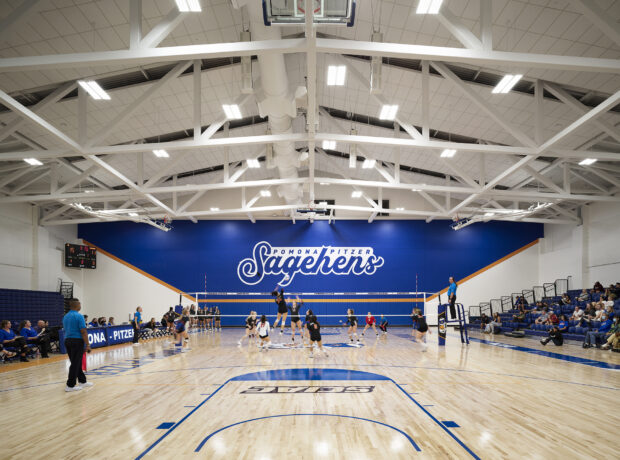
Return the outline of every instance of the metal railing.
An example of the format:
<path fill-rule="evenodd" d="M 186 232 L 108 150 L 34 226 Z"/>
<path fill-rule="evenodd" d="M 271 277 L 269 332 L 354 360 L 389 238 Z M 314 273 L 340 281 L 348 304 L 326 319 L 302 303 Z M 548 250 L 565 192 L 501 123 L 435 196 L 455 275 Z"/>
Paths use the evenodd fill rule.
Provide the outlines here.
<path fill-rule="evenodd" d="M 555 280 L 555 287 L 556 295 L 561 295 L 567 292 L 568 290 L 568 279 L 559 279 Z"/>
<path fill-rule="evenodd" d="M 480 307 L 481 306 L 470 306 L 468 307 L 469 313 L 469 319 L 475 318 L 479 318 L 481 316 Z"/>
<path fill-rule="evenodd" d="M 522 294 L 524 298 L 530 305 L 535 303 L 533 290 L 524 290 L 523 289 Z"/>
<path fill-rule="evenodd" d="M 552 297 L 556 296 L 556 290 L 555 283 L 544 283 L 543 286 L 544 293 L 544 297 Z"/>
<path fill-rule="evenodd" d="M 543 286 L 534 286 L 533 289 L 534 294 L 534 298 L 535 302 L 540 302 L 545 297 L 544 293 L 544 289 Z"/>
<path fill-rule="evenodd" d="M 513 307 L 512 297 L 510 296 L 502 296 L 501 299 L 501 311 L 503 312 L 511 310 Z"/>
<path fill-rule="evenodd" d="M 501 299 L 491 299 L 490 303 L 491 313 L 491 317 L 492 315 L 492 314 L 497 312 L 498 313 L 503 311 L 502 306 Z"/>

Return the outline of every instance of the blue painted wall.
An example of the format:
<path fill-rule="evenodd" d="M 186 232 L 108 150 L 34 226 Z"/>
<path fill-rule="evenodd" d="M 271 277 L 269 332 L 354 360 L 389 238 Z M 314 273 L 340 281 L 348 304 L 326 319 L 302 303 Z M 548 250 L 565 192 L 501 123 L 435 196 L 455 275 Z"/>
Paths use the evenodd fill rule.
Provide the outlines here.
<path fill-rule="evenodd" d="M 458 280 L 501 258 L 519 248 L 543 236 L 543 226 L 539 224 L 496 222 L 472 225 L 456 232 L 451 229 L 448 221 L 434 221 L 428 224 L 422 221 L 379 221 L 369 224 L 364 221 L 337 221 L 331 225 L 325 222 L 300 222 L 293 224 L 289 221 L 257 221 L 256 225 L 248 221 L 200 221 L 196 224 L 183 221 L 173 222 L 173 229 L 166 233 L 146 225 L 128 222 L 85 224 L 79 226 L 78 236 L 98 246 L 125 261 L 185 292 L 203 291 L 206 273 L 208 291 L 231 292 L 270 292 L 283 275 L 263 275 L 259 283 L 252 285 L 242 284 L 237 273 L 238 265 L 243 259 L 252 257 L 255 245 L 264 240 L 272 246 L 289 247 L 327 246 L 350 247 L 372 247 L 375 256 L 383 258 L 383 264 L 375 269 L 374 274 L 346 275 L 329 274 L 305 275 L 297 272 L 287 289 L 298 292 L 368 292 L 415 291 L 417 274 L 419 291 L 436 292 L 447 286 L 448 276 L 452 275 Z M 412 311 L 409 305 L 387 304 L 390 311 Z M 233 314 L 228 306 L 225 313 Z"/>

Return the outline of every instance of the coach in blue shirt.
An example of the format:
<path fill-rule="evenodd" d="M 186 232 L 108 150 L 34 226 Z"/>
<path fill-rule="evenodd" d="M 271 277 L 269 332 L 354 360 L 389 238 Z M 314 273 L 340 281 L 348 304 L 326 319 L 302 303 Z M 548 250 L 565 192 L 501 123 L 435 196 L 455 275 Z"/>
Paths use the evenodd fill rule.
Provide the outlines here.
<path fill-rule="evenodd" d="M 453 277 L 449 277 L 449 281 L 450 285 L 447 293 L 450 307 L 450 314 L 453 319 L 456 318 L 456 314 L 455 307 L 456 297 L 457 285 L 455 282 Z"/>
<path fill-rule="evenodd" d="M 82 362 L 85 344 L 86 346 L 86 352 L 90 354 L 91 348 L 89 342 L 84 318 L 79 312 L 81 309 L 81 302 L 77 299 L 72 299 L 69 301 L 70 311 L 63 317 L 63 326 L 65 334 L 65 345 L 70 362 L 67 382 L 65 392 L 79 391 L 84 387 L 92 386 L 93 382 L 87 382 L 86 377 L 82 369 Z M 76 386 L 76 379 L 81 384 Z"/>

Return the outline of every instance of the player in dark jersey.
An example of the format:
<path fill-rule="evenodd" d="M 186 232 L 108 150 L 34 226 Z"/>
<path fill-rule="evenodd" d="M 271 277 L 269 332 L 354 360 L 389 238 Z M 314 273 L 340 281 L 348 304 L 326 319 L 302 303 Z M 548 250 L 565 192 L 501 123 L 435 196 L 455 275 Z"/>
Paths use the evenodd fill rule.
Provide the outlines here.
<path fill-rule="evenodd" d="M 286 302 L 284 298 L 284 292 L 283 288 L 280 288 L 280 291 L 277 290 L 278 284 L 275 289 L 271 294 L 275 297 L 275 302 L 278 306 L 277 317 L 273 325 L 274 331 L 279 321 L 281 320 L 280 330 L 280 334 L 283 334 L 284 329 L 286 320 L 288 313 L 288 308 Z"/>
<path fill-rule="evenodd" d="M 248 337 L 248 341 L 250 341 L 256 332 L 256 328 L 257 314 L 255 311 L 251 311 L 249 316 L 246 318 L 246 322 L 245 335 L 237 342 L 240 347 L 244 338 Z"/>
<path fill-rule="evenodd" d="M 296 300 L 293 300 L 288 306 L 291 316 L 292 341 L 294 344 L 296 326 L 299 332 L 303 344 L 303 333 L 301 320 L 299 314 L 300 309 L 303 307 L 303 301 L 297 295 Z"/>
<path fill-rule="evenodd" d="M 416 340 L 421 344 L 423 353 L 427 351 L 427 347 L 425 337 L 427 332 L 431 333 L 430 332 L 426 320 L 425 316 L 422 314 L 421 310 L 416 308 L 414 311 L 415 313 L 415 320 L 417 324 L 416 336 Z"/>
<path fill-rule="evenodd" d="M 207 330 L 211 330 L 212 329 L 213 311 L 212 307 L 208 306 L 206 309 L 205 316 L 206 314 L 206 326 Z"/>
<path fill-rule="evenodd" d="M 347 311 L 347 319 L 346 323 L 348 326 L 348 334 L 351 342 L 353 342 L 353 338 L 354 336 L 359 343 L 359 338 L 356 332 L 358 323 L 357 318 L 354 314 L 354 310 L 350 308 Z"/>
<path fill-rule="evenodd" d="M 306 337 L 310 343 L 310 338 L 309 323 L 310 323 L 313 316 L 314 315 L 312 310 L 308 309 L 306 312 L 305 320 L 304 325 L 302 332 L 302 339 L 305 344 Z"/>
<path fill-rule="evenodd" d="M 417 322 L 417 315 L 416 308 L 414 307 L 410 316 L 412 321 L 412 329 L 411 333 L 412 337 L 416 338 Z"/>
<path fill-rule="evenodd" d="M 218 306 L 215 306 L 213 310 L 214 320 L 214 331 L 216 327 L 220 333 L 221 331 L 221 313 Z"/>
<path fill-rule="evenodd" d="M 315 315 L 312 315 L 310 321 L 307 325 L 308 329 L 310 333 L 310 358 L 314 358 L 313 352 L 313 348 L 315 343 L 317 344 L 319 349 L 326 355 L 324 356 L 329 356 L 327 352 L 323 349 L 320 331 L 320 326 Z"/>
<path fill-rule="evenodd" d="M 188 334 L 187 329 L 190 323 L 189 308 L 185 307 L 182 311 L 180 319 L 176 322 L 175 337 L 175 342 L 181 342 L 176 344 L 181 346 L 181 352 L 186 352 L 190 350 L 189 345 L 189 338 Z"/>

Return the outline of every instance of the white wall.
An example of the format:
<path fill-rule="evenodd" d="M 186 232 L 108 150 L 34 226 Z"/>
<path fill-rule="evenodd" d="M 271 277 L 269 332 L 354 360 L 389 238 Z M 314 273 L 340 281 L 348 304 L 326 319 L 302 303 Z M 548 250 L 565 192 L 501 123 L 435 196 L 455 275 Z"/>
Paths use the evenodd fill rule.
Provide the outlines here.
<path fill-rule="evenodd" d="M 98 251 L 97 258 L 97 270 L 84 270 L 84 294 L 82 299 L 82 313 L 87 314 L 91 317 L 98 316 L 114 317 L 117 324 L 128 321 L 138 305 L 143 307 L 143 319 L 148 320 L 153 316 L 158 322 L 164 313 L 172 306 L 177 305 L 179 300 L 179 294 L 129 267 Z M 187 305 L 191 303 L 188 299 L 184 298 L 182 304 Z"/>
<path fill-rule="evenodd" d="M 540 276 L 539 283 L 552 282 L 556 279 L 571 276 L 570 288 L 575 289 L 583 287 L 591 287 L 596 280 L 606 285 L 620 281 L 620 204 L 612 203 L 596 203 L 581 207 L 583 224 L 578 226 L 545 225 L 545 238 L 541 245 L 541 251 L 539 269 Z"/>
<path fill-rule="evenodd" d="M 459 283 L 457 291 L 457 302 L 463 304 L 467 313 L 469 306 L 476 305 L 482 302 L 488 302 L 492 299 L 498 299 L 502 296 L 509 295 L 514 292 L 520 292 L 526 289 L 530 289 L 538 283 L 539 275 L 538 271 L 539 249 L 540 242 L 538 243 L 464 282 Z M 426 303 L 426 311 L 429 323 L 437 324 L 437 299 Z M 447 295 L 442 293 L 442 303 L 447 302 Z"/>
<path fill-rule="evenodd" d="M 57 289 L 58 278 L 74 282 L 74 296 L 79 297 L 82 293 L 82 270 L 64 267 L 64 243 L 80 243 L 77 237 L 77 225 L 50 227 L 41 227 L 37 225 L 37 208 L 27 204 L 5 204 L 0 206 L 0 288 L 53 291 Z"/>

